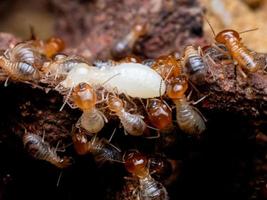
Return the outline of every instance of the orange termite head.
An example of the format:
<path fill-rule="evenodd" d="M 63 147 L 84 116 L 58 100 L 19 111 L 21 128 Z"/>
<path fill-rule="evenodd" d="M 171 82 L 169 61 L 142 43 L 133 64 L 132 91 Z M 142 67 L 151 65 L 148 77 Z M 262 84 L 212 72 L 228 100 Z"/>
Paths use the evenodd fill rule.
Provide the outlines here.
<path fill-rule="evenodd" d="M 124 107 L 124 103 L 123 102 L 119 97 L 113 96 L 109 96 L 108 99 L 108 103 L 107 103 L 109 108 L 111 111 L 116 113 L 121 111 Z"/>
<path fill-rule="evenodd" d="M 64 41 L 60 38 L 56 37 L 53 37 L 49 38 L 46 42 L 45 48 L 45 52 L 47 57 L 51 57 L 57 53 L 62 51 L 63 49 L 64 51 L 65 45 Z"/>
<path fill-rule="evenodd" d="M 169 98 L 174 99 L 178 99 L 183 97 L 185 92 L 188 88 L 188 80 L 187 76 L 183 75 L 181 75 L 171 80 L 167 87 L 167 94 Z"/>
<path fill-rule="evenodd" d="M 96 93 L 92 87 L 89 84 L 85 83 L 79 83 L 73 90 L 72 95 L 72 99 L 77 106 L 82 110 L 89 110 L 93 108 L 95 106 L 97 98 Z"/>
<path fill-rule="evenodd" d="M 227 30 L 224 30 L 218 33 L 215 38 L 215 41 L 219 43 L 225 44 L 227 41 L 232 40 L 234 40 L 232 39 L 240 41 L 241 39 L 238 32 L 234 30 L 229 29 L 225 29 Z"/>
<path fill-rule="evenodd" d="M 146 156 L 141 153 L 137 152 L 129 152 L 125 157 L 125 167 L 127 171 L 138 177 L 144 177 L 148 175 L 149 171 L 147 166 L 148 162 L 148 160 Z"/>
<path fill-rule="evenodd" d="M 142 36 L 146 34 L 147 30 L 148 29 L 147 24 L 137 24 L 133 27 L 132 31 L 138 36 Z"/>
<path fill-rule="evenodd" d="M 163 79 L 168 78 L 179 76 L 177 75 L 181 74 L 182 69 L 179 59 L 178 61 L 174 55 L 168 55 L 166 56 L 161 56 L 154 61 L 156 62 L 152 65 L 152 69 L 153 69 L 162 76 Z"/>

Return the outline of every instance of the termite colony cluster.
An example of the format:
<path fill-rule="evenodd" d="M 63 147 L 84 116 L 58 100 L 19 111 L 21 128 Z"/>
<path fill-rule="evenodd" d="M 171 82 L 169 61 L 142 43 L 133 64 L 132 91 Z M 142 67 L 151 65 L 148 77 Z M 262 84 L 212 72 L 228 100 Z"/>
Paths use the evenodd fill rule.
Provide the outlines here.
<path fill-rule="evenodd" d="M 118 61 L 97 61 L 90 63 L 84 58 L 72 55 L 66 55 L 60 52 L 64 49 L 64 42 L 59 38 L 52 38 L 45 42 L 35 39 L 22 42 L 3 52 L 0 58 L 0 64 L 3 74 L 7 74 L 6 85 L 9 79 L 30 84 L 34 87 L 56 90 L 64 96 L 64 100 L 61 111 L 67 103 L 73 109 L 79 108 L 82 113 L 79 119 L 70 132 L 74 148 L 78 155 L 92 154 L 98 162 L 108 161 L 122 163 L 132 176 L 127 178 L 124 190 L 121 199 L 127 199 L 158 200 L 168 199 L 168 195 L 164 186 L 150 175 L 159 173 L 166 168 L 168 161 L 167 157 L 148 155 L 142 153 L 136 149 L 123 152 L 117 146 L 113 145 L 111 140 L 117 129 L 110 130 L 111 138 L 107 139 L 101 136 L 101 131 L 110 120 L 118 119 L 126 135 L 157 140 L 177 129 L 192 136 L 200 136 L 206 129 L 205 118 L 190 102 L 188 96 L 198 90 L 195 86 L 201 84 L 205 76 L 213 76 L 210 66 L 215 65 L 220 67 L 222 57 L 224 61 L 235 63 L 244 78 L 250 73 L 260 70 L 264 67 L 255 61 L 254 54 L 243 45 L 238 32 L 231 30 L 224 30 L 216 35 L 214 44 L 206 48 L 196 47 L 190 45 L 185 48 L 183 55 L 172 54 L 159 57 L 155 59 L 141 59 L 134 56 L 125 56 L 131 52 L 137 38 L 142 37 L 144 31 L 142 25 L 137 25 L 127 36 L 115 44 L 111 54 L 115 57 L 125 57 Z M 57 148 L 53 147 L 41 137 L 26 130 L 22 140 L 26 149 L 35 159 L 45 160 L 59 168 L 66 168 L 72 164 L 72 159 L 68 157 L 60 157 L 57 153 Z M 204 97 L 199 96 L 196 102 L 201 101 Z M 173 124 L 173 114 L 177 115 Z M 175 106 L 176 111 L 172 111 Z"/>

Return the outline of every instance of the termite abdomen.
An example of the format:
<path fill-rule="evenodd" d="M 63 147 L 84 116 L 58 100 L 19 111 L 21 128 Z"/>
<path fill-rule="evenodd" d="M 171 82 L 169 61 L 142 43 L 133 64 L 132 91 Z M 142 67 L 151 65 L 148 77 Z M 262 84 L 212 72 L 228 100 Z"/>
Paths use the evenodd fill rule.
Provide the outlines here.
<path fill-rule="evenodd" d="M 51 148 L 49 144 L 50 143 L 45 142 L 41 137 L 35 134 L 29 133 L 25 133 L 23 137 L 23 141 L 25 149 L 29 152 L 31 156 L 32 156 L 36 159 L 40 160 L 44 160 L 51 163 L 52 164 L 59 168 L 65 168 L 71 165 L 71 159 L 67 157 L 60 158 L 57 154 L 55 148 Z"/>
<path fill-rule="evenodd" d="M 207 70 L 206 67 L 206 66 L 202 58 L 199 54 L 197 50 L 192 46 L 187 46 L 185 50 L 184 57 L 185 66 L 187 70 L 190 75 L 190 79 L 191 79 L 193 83 L 202 83 Z"/>

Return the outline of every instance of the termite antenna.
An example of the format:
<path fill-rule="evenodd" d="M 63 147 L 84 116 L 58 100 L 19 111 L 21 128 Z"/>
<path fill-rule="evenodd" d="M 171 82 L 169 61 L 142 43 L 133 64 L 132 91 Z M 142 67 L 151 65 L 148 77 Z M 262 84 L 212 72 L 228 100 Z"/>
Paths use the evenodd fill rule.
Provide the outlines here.
<path fill-rule="evenodd" d="M 73 88 L 74 87 L 72 87 L 66 97 L 66 99 L 61 107 L 59 111 L 62 111 L 68 101 L 69 97 L 70 98 Z"/>
<path fill-rule="evenodd" d="M 109 78 L 101 84 L 103 86 L 104 85 L 115 77 L 121 74 L 119 73 L 118 73 L 114 75 Z"/>
<path fill-rule="evenodd" d="M 56 186 L 59 187 L 60 182 L 63 172 L 62 170 L 61 170 L 57 181 Z"/>
<path fill-rule="evenodd" d="M 118 128 L 114 128 L 114 129 L 108 141 L 111 142 L 112 139 L 117 129 Z"/>
<path fill-rule="evenodd" d="M 211 24 L 208 19 L 204 14 L 203 12 L 202 15 L 204 19 L 205 19 L 209 26 L 215 38 L 216 35 L 214 30 Z"/>
<path fill-rule="evenodd" d="M 259 30 L 259 28 L 252 28 L 254 29 L 250 29 L 239 32 L 239 34 L 241 34 L 254 31 Z"/>

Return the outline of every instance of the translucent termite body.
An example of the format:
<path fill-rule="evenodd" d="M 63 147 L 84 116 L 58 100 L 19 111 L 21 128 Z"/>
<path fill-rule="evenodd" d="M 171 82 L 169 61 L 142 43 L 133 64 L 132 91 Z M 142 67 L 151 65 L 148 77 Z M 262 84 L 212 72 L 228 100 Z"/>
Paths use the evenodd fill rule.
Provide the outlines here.
<path fill-rule="evenodd" d="M 41 67 L 44 61 L 42 57 L 29 42 L 23 42 L 18 44 L 13 48 L 9 49 L 4 53 L 4 54 L 0 56 L 0 65 L 4 70 L 12 79 L 19 80 L 28 81 L 35 80 L 35 81 L 40 79 L 40 74 L 39 70 Z"/>
<path fill-rule="evenodd" d="M 7 50 L 4 55 L 10 62 L 24 62 L 29 64 L 38 69 L 41 68 L 44 61 L 44 57 L 42 57 L 42 56 L 31 42 L 32 41 L 28 41 L 20 43 L 19 43 L 13 48 Z"/>
<path fill-rule="evenodd" d="M 122 162 L 122 155 L 120 150 L 109 142 L 109 141 L 104 138 L 101 138 L 101 139 L 96 136 L 94 136 L 90 139 L 89 140 L 87 135 L 81 132 L 74 132 L 72 136 L 72 140 L 76 151 L 78 155 L 84 155 L 90 153 L 92 154 L 97 162 L 112 161 Z"/>
<path fill-rule="evenodd" d="M 234 30 L 229 29 L 221 31 L 217 34 L 215 38 L 216 42 L 220 43 L 225 45 L 227 49 L 230 53 L 234 60 L 236 60 L 242 69 L 249 72 L 254 72 L 258 70 L 259 69 L 259 65 L 255 60 L 255 59 L 252 54 L 247 48 L 241 41 L 241 38 L 238 32 Z"/>
<path fill-rule="evenodd" d="M 167 132 L 171 130 L 172 126 L 172 113 L 170 109 L 168 107 L 162 100 L 156 99 L 149 99 L 149 100 L 147 108 L 148 117 L 150 121 L 151 124 L 161 132 Z"/>
<path fill-rule="evenodd" d="M 138 136 L 142 135 L 147 126 L 140 115 L 132 114 L 128 112 L 125 110 L 123 101 L 118 97 L 114 96 L 110 96 L 107 101 L 108 108 L 118 116 L 126 132 L 127 133 L 133 136 Z"/>
<path fill-rule="evenodd" d="M 32 66 L 31 64 L 24 62 L 19 61 L 13 62 L 8 59 L 3 55 L 1 56 L 0 57 L 0 66 L 12 79 L 24 81 L 36 81 L 40 79 L 40 74 L 39 70 Z"/>
<path fill-rule="evenodd" d="M 115 44 L 112 49 L 111 52 L 112 56 L 115 58 L 122 58 L 126 56 L 131 53 L 136 42 L 139 38 L 146 34 L 147 30 L 147 28 L 146 24 L 142 25 L 137 23 L 127 35 L 116 43 Z"/>
<path fill-rule="evenodd" d="M 148 161 L 147 157 L 142 154 L 138 152 L 135 152 L 128 154 L 125 159 L 125 164 L 126 170 L 139 180 L 139 184 L 138 188 L 132 193 L 137 193 L 138 199 L 141 200 L 166 200 L 168 199 L 168 195 L 166 190 L 164 186 L 153 178 L 151 176 L 149 172 Z"/>
<path fill-rule="evenodd" d="M 83 113 L 80 119 L 80 123 L 81 127 L 88 131 L 90 133 L 98 133 L 104 126 L 104 122 L 105 124 L 103 113 L 102 113 L 95 107 L 97 99 L 97 96 L 95 91 L 89 84 L 85 83 L 79 83 L 73 90 L 71 97 L 75 105 L 79 107 L 83 112 Z"/>
<path fill-rule="evenodd" d="M 199 54 L 198 50 L 197 50 L 192 46 L 188 46 L 185 48 L 184 55 L 184 65 L 190 75 L 190 79 L 191 79 L 193 83 L 201 83 L 207 72 L 207 68 L 202 57 Z"/>
<path fill-rule="evenodd" d="M 61 158 L 57 155 L 56 151 L 58 151 L 54 148 L 50 147 L 49 143 L 45 142 L 41 137 L 35 134 L 29 133 L 25 133 L 23 137 L 23 142 L 26 149 L 30 154 L 32 156 L 36 159 L 43 160 L 49 162 L 59 168 L 65 168 L 71 165 L 71 159 L 67 157 Z"/>
<path fill-rule="evenodd" d="M 186 76 L 182 75 L 180 75 L 171 81 L 167 89 L 167 94 L 170 99 L 172 99 L 176 106 L 176 119 L 179 126 L 182 131 L 186 133 L 194 135 L 198 135 L 202 133 L 206 128 L 204 120 L 200 114 L 190 105 L 186 98 L 185 93 L 188 87 L 188 81 Z"/>
<path fill-rule="evenodd" d="M 55 55 L 52 61 L 46 62 L 44 64 L 42 68 L 42 72 L 43 70 L 46 74 L 46 77 L 50 77 L 54 79 L 61 78 L 65 78 L 70 71 L 78 65 L 82 63 L 86 63 L 87 61 L 83 58 L 76 56 L 69 56 L 62 54 L 58 54 L 56 55 Z"/>
<path fill-rule="evenodd" d="M 115 88 L 118 94 L 125 94 L 132 97 L 147 98 L 152 98 L 160 96 L 160 94 L 165 94 L 166 86 L 161 76 L 156 72 L 152 69 L 144 65 L 137 63 L 125 63 L 119 64 L 113 67 L 97 68 L 91 67 L 83 63 L 78 65 L 69 72 L 65 80 L 61 82 L 61 85 L 66 88 L 72 88 L 78 84 L 82 82 L 88 83 L 93 86 L 97 85 L 103 86 L 107 91 L 114 92 Z"/>

